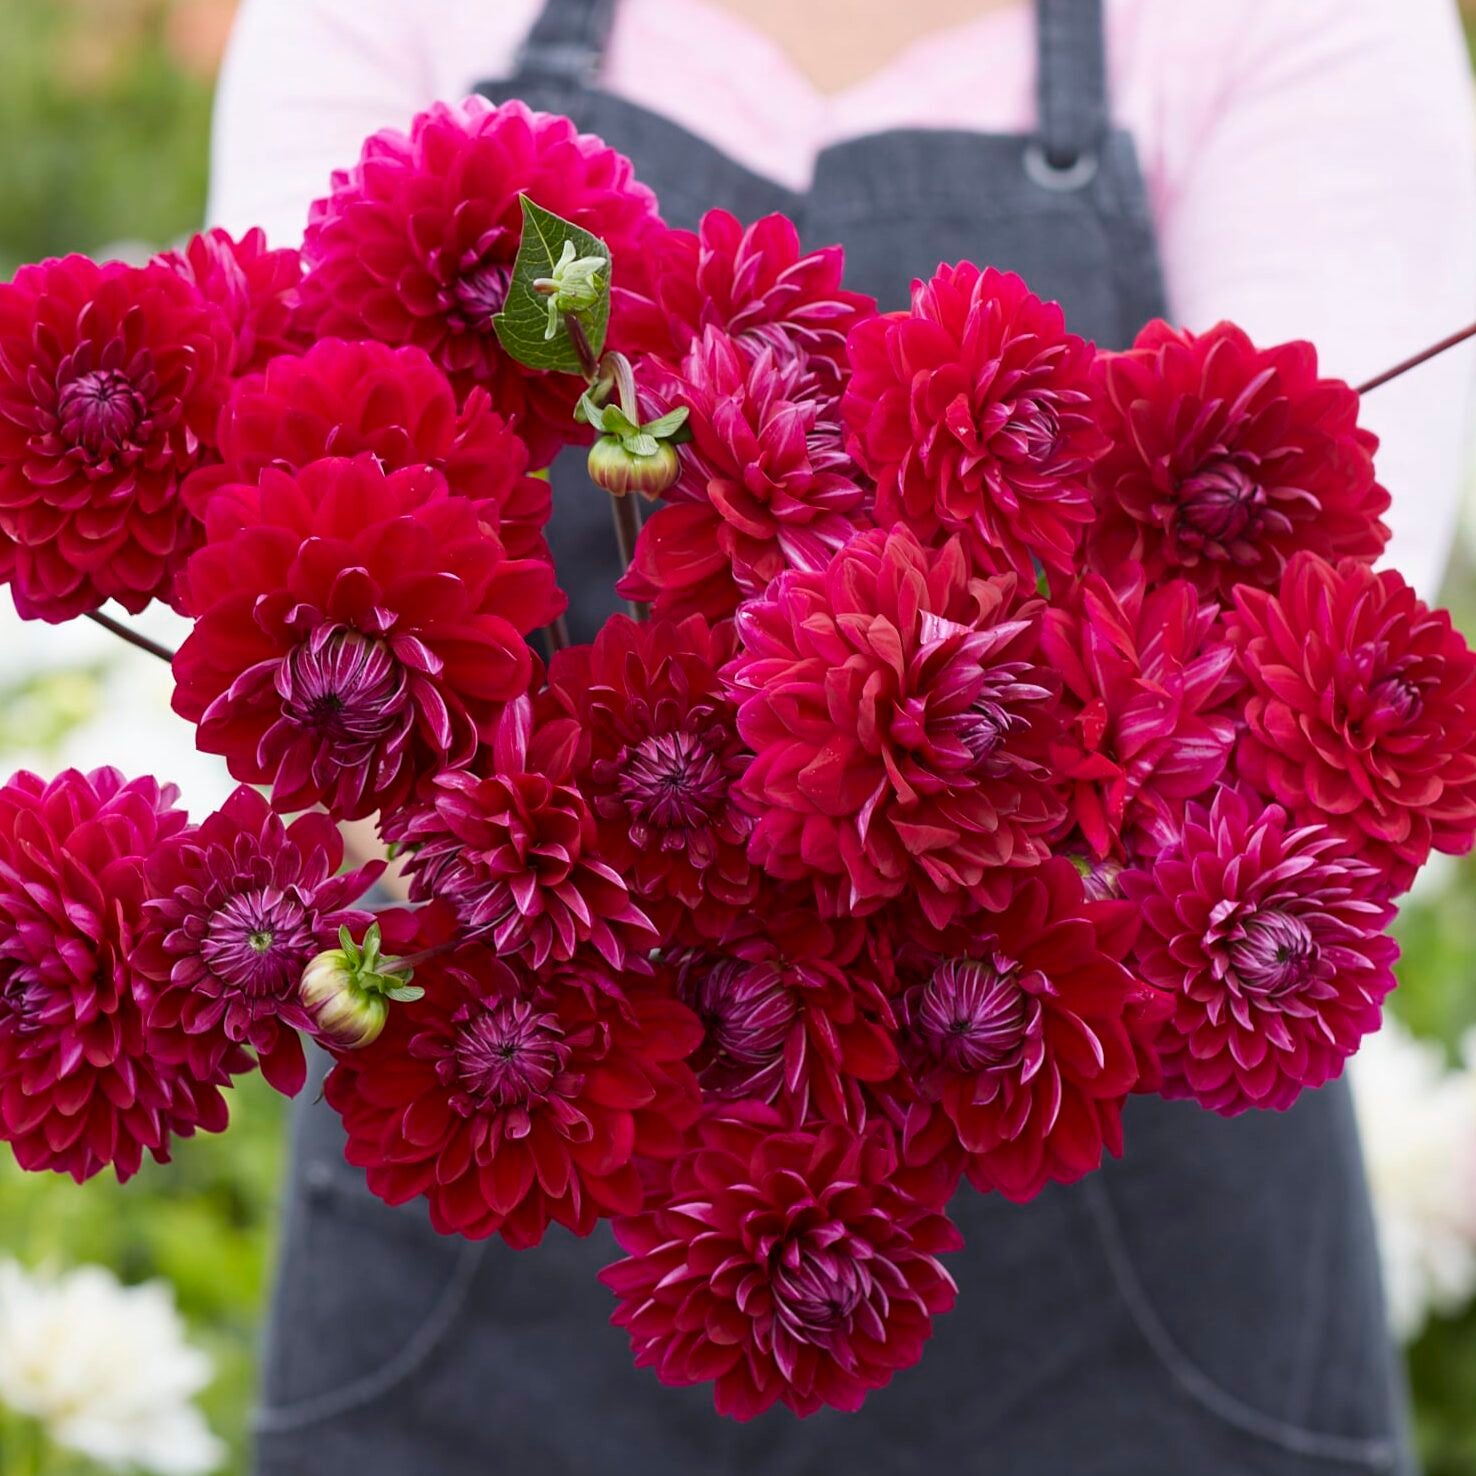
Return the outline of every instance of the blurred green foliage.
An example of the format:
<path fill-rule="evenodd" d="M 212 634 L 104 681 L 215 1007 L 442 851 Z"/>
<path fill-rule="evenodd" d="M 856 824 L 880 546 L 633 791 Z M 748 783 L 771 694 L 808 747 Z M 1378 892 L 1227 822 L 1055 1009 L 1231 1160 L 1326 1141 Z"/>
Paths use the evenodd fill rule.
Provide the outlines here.
<path fill-rule="evenodd" d="M 256 1355 L 283 1158 L 285 1103 L 257 1077 L 250 1077 L 233 1090 L 230 1132 L 176 1143 L 173 1163 L 150 1163 L 126 1186 L 104 1177 L 80 1186 L 58 1176 L 22 1174 L 8 1154 L 0 1154 L 0 1252 L 31 1266 L 99 1263 L 110 1267 L 128 1285 L 161 1276 L 173 1284 L 193 1341 L 215 1359 L 216 1377 L 199 1401 L 213 1429 L 232 1444 L 231 1472 L 246 1471 L 245 1435 L 252 1399 Z"/>
<path fill-rule="evenodd" d="M 0 274 L 8 275 L 20 263 L 72 250 L 93 252 L 119 241 L 167 242 L 198 225 L 205 190 L 211 81 L 193 44 L 192 9 L 163 0 L 0 0 L 0 201 Z"/>
<path fill-rule="evenodd" d="M 0 277 L 22 262 L 71 250 L 94 252 L 119 242 L 166 243 L 199 225 L 206 181 L 211 71 L 231 0 L 0 0 L 0 206 Z M 127 1187 L 100 1180 L 83 1188 L 49 1176 L 24 1176 L 0 1153 L 0 1250 L 32 1263 L 101 1261 L 130 1282 L 163 1275 L 173 1283 L 196 1339 L 216 1357 L 219 1376 L 202 1401 L 215 1429 L 233 1444 L 232 1471 L 244 1472 L 246 1428 L 283 1157 L 285 1104 L 254 1078 L 235 1091 L 230 1134 L 181 1144 L 171 1165 L 150 1165 Z M 1446 891 L 1408 906 L 1398 926 L 1404 951 L 1397 1009 L 1419 1033 L 1454 1045 L 1476 1022 L 1476 866 L 1464 862 Z M 1476 1476 L 1476 1314 L 1433 1323 L 1409 1357 L 1418 1430 L 1429 1476 Z M 95 673 L 54 672 L 0 693 L 0 754 L 55 744 L 69 725 L 93 715 Z M 1476 633 L 1476 575 L 1458 563 L 1445 594 L 1464 630 Z M 1462 1 L 1476 58 L 1476 0 Z"/>

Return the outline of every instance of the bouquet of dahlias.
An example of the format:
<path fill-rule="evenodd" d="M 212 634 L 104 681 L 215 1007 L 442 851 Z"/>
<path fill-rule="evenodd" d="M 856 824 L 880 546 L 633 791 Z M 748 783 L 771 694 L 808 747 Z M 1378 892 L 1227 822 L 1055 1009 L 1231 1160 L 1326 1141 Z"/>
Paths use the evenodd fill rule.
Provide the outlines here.
<path fill-rule="evenodd" d="M 933 1318 L 952 1306 L 950 1201 L 960 1181 L 1022 1201 L 1119 1153 L 1129 1093 L 1190 1097 L 1217 1113 L 1281 1107 L 1343 1070 L 1393 987 L 1393 904 L 1433 849 L 1459 854 L 1476 836 L 1476 657 L 1394 572 L 1375 572 L 1387 503 L 1353 389 L 1320 376 L 1308 344 L 1261 349 L 1227 323 L 1199 335 L 1152 323 L 1126 353 L 1099 353 L 1012 274 L 946 264 L 896 313 L 845 289 L 839 248 L 804 253 L 790 221 L 709 215 L 696 234 L 667 228 L 627 161 L 562 118 L 472 101 L 374 137 L 313 208 L 300 254 L 213 231 L 141 268 L 69 258 L 24 268 L 0 292 L 0 571 L 22 616 L 61 621 L 163 601 L 193 622 L 173 661 L 176 712 L 242 784 L 219 811 L 191 824 L 168 785 L 111 771 L 14 776 L 0 793 L 0 1134 L 26 1169 L 127 1176 L 198 1128 L 223 1130 L 232 1078 L 257 1066 L 285 1094 L 303 1086 L 305 1035 L 336 1056 L 325 1092 L 372 1191 L 393 1205 L 423 1198 L 438 1231 L 523 1246 L 609 1218 L 627 1257 L 603 1273 L 638 1361 L 671 1385 L 712 1381 L 720 1411 L 851 1409 L 921 1355 Z M 610 495 L 632 612 L 571 647 L 547 544 L 548 462 L 567 444 L 589 444 L 590 497 Z M 345 871 L 340 822 L 375 817 L 386 856 Z M 389 863 L 408 897 L 375 916 L 364 896 Z"/>

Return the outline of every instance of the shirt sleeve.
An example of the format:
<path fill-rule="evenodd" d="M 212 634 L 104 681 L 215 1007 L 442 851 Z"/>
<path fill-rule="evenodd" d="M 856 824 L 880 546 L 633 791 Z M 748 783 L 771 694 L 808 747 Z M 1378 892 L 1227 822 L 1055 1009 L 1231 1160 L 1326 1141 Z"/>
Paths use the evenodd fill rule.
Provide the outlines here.
<path fill-rule="evenodd" d="M 1232 0 L 1218 6 L 1163 0 L 1181 34 L 1177 60 L 1164 56 L 1164 121 L 1150 165 L 1169 297 L 1175 319 L 1195 330 L 1229 317 L 1261 343 L 1310 338 L 1325 373 L 1357 383 L 1476 318 L 1476 131 L 1467 54 L 1452 0 Z M 1437 590 L 1452 540 L 1469 450 L 1469 402 L 1476 357 L 1457 350 L 1368 395 L 1362 419 L 1382 440 L 1376 468 L 1392 496 L 1392 542 L 1386 557 L 1428 600 Z M 1204 20 L 1218 10 L 1227 18 L 1219 30 Z"/>
<path fill-rule="evenodd" d="M 423 8 L 434 9 L 433 0 L 242 0 L 219 80 L 212 143 L 209 220 L 236 232 L 260 225 L 274 245 L 296 244 L 302 237 L 311 200 L 327 193 L 332 171 L 353 164 L 366 137 L 384 126 L 405 126 L 433 87 L 414 21 Z"/>

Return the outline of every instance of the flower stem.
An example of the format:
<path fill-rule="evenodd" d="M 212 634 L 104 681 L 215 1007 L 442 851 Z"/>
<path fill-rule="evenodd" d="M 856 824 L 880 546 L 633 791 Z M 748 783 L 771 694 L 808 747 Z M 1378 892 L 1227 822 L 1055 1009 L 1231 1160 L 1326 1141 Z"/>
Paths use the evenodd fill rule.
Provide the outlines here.
<path fill-rule="evenodd" d="M 1467 340 L 1476 336 L 1476 322 L 1455 332 L 1400 362 L 1356 387 L 1356 393 L 1362 395 L 1390 381 Z"/>
<path fill-rule="evenodd" d="M 639 530 L 639 515 L 630 498 L 611 495 L 612 515 L 622 562 L 622 570 L 628 570 Z M 565 318 L 565 327 L 589 385 L 594 385 L 601 379 L 601 366 L 576 315 L 568 314 Z M 623 354 L 606 355 L 619 395 L 622 409 L 631 420 L 639 418 L 634 379 L 630 364 Z M 631 601 L 630 608 L 633 619 L 644 620 L 648 613 L 645 606 Z"/>
<path fill-rule="evenodd" d="M 452 952 L 492 930 L 495 925 L 490 923 L 461 933 L 409 955 L 386 959 L 379 971 L 385 974 L 409 974 L 418 966 L 446 953 Z"/>
<path fill-rule="evenodd" d="M 587 380 L 592 384 L 599 378 L 599 366 L 582 324 L 574 313 L 565 315 L 564 322 L 571 343 L 580 362 L 581 368 Z"/>
<path fill-rule="evenodd" d="M 128 643 L 168 663 L 172 663 L 175 656 L 174 651 L 156 642 L 121 622 L 98 611 L 85 612 L 89 619 Z"/>

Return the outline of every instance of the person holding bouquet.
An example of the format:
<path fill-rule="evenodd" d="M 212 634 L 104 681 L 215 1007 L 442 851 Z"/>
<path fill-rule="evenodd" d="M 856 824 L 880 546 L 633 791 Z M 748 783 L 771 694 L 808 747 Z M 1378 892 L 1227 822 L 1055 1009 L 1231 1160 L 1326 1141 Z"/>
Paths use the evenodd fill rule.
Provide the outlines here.
<path fill-rule="evenodd" d="M 846 280 L 794 279 L 842 320 L 850 291 L 902 307 L 912 282 L 962 258 L 1018 272 L 1085 337 L 1122 349 L 1156 316 L 1200 330 L 1229 317 L 1264 341 L 1315 340 L 1327 371 L 1358 379 L 1471 317 L 1476 303 L 1476 140 L 1456 19 L 1447 1 L 1089 0 L 772 3 L 768 0 L 422 0 L 245 0 L 221 88 L 212 213 L 228 228 L 261 225 L 282 246 L 366 134 L 469 91 L 569 117 L 631 158 L 671 224 L 696 230 L 719 277 L 744 252 L 795 265 L 799 244 L 743 230 L 778 211 L 798 223 L 805 247 L 844 244 Z M 340 1121 L 303 1093 L 258 1433 L 261 1472 L 541 1471 L 748 1472 L 1202 1473 L 1408 1472 L 1400 1380 L 1384 1321 L 1366 1190 L 1347 1090 L 1337 1080 L 1286 1110 L 1224 1117 L 1147 1095 L 1128 1103 L 1126 1155 L 1074 1187 L 1051 1186 L 1025 1205 L 971 1193 L 952 1205 L 968 1247 L 952 1263 L 964 1293 L 921 1364 L 901 1373 L 854 1414 L 768 1412 L 742 1425 L 717 1418 L 706 1388 L 660 1389 L 603 1323 L 609 1302 L 590 1272 L 612 1256 L 603 1223 L 590 1241 L 554 1235 L 517 1263 L 502 1243 L 438 1237 L 415 1208 L 387 1209 L 344 1164 Z M 1392 492 L 1393 559 L 1428 597 L 1446 559 L 1461 472 L 1469 359 L 1460 353 L 1384 391 L 1369 416 L 1383 439 L 1378 472 Z M 618 549 L 578 463 L 557 468 L 550 537 L 575 639 L 587 639 L 614 607 Z M 1202 490 L 1207 509 L 1239 494 L 1219 482 Z M 1061 429 L 1045 418 L 1026 430 L 1050 441 Z"/>

